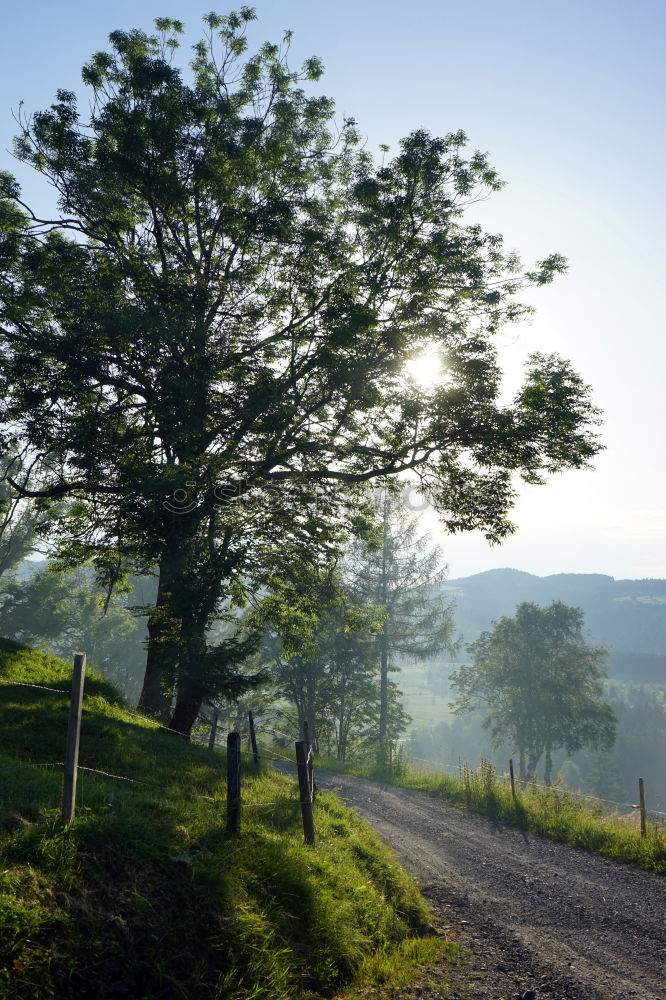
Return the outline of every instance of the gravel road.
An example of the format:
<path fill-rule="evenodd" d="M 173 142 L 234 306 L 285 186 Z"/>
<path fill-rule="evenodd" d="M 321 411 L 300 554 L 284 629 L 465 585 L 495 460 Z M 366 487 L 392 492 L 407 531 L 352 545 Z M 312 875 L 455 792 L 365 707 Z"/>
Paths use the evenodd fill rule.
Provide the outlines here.
<path fill-rule="evenodd" d="M 520 831 L 453 807 L 420 792 L 384 785 L 355 777 L 317 772 L 318 787 L 334 790 L 361 814 L 395 850 L 402 863 L 416 878 L 443 926 L 463 932 L 462 942 L 472 951 L 470 970 L 481 975 L 473 983 L 440 992 L 434 986 L 419 992 L 424 997 L 514 998 L 532 989 L 543 1000 L 626 1000 L 637 996 L 648 1000 L 666 1000 L 666 880 Z"/>

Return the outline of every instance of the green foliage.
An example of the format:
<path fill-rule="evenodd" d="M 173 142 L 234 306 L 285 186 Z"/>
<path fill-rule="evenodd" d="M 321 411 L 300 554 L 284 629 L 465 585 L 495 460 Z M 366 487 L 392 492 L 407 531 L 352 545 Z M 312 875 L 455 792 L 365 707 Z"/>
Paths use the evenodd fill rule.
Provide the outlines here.
<path fill-rule="evenodd" d="M 86 650 L 89 664 L 119 686 L 133 704 L 138 699 L 145 661 L 145 623 L 132 608 L 140 598 L 147 598 L 153 589 L 151 580 L 133 581 L 138 589 L 127 594 L 106 594 L 96 585 L 91 568 L 82 568 L 68 572 L 57 572 L 48 566 L 22 578 L 14 577 L 5 578 L 0 589 L 0 633 L 22 643 L 65 657 L 70 657 L 75 650 Z"/>
<path fill-rule="evenodd" d="M 613 693 L 613 708 L 618 720 L 618 736 L 616 745 L 611 752 L 597 758 L 591 765 L 589 777 L 590 790 L 611 798 L 617 798 L 618 783 L 622 789 L 624 797 L 634 801 L 637 794 L 637 775 L 643 775 L 648 791 L 648 800 L 652 807 L 666 812 L 666 779 L 661 763 L 666 752 L 666 690 L 647 686 L 626 689 Z"/>
<path fill-rule="evenodd" d="M 376 530 L 366 531 L 350 545 L 341 563 L 314 569 L 306 563 L 291 566 L 289 586 L 280 578 L 260 605 L 274 632 L 274 642 L 268 642 L 263 651 L 266 661 L 272 660 L 271 674 L 278 697 L 285 698 L 295 708 L 297 729 L 306 720 L 314 731 L 317 750 L 334 754 L 341 762 L 350 755 L 359 760 L 371 754 L 380 759 L 382 767 L 397 767 L 397 740 L 410 721 L 401 704 L 400 692 L 388 673 L 397 671 L 397 657 L 409 653 L 421 659 L 433 656 L 452 636 L 452 608 L 435 589 L 444 576 L 439 548 L 430 546 L 428 537 L 418 537 L 416 519 L 408 515 L 403 496 L 391 496 L 383 488 L 373 502 Z"/>
<path fill-rule="evenodd" d="M 399 657 L 412 657 L 416 662 L 431 659 L 444 649 L 452 649 L 453 603 L 445 597 L 440 588 L 446 577 L 446 567 L 440 547 L 433 544 L 429 535 L 420 534 L 418 518 L 410 513 L 405 491 L 393 492 L 385 486 L 376 491 L 376 511 L 378 523 L 378 545 L 368 545 L 358 541 L 352 542 L 345 567 L 348 591 L 360 606 L 375 606 L 384 611 L 380 629 L 376 630 L 376 659 L 380 658 L 381 649 L 385 647 L 393 667 Z"/>
<path fill-rule="evenodd" d="M 616 720 L 610 705 L 603 698 L 602 681 L 606 675 L 603 665 L 607 655 L 605 648 L 589 644 L 583 634 L 583 613 L 556 601 L 544 609 L 529 601 L 518 606 L 514 617 L 501 619 L 469 647 L 474 663 L 461 665 L 451 676 L 451 685 L 459 691 L 454 710 L 460 714 L 480 707 L 485 710 L 484 726 L 490 729 L 495 744 L 508 743 L 519 753 L 521 778 L 531 778 L 542 755 L 546 754 L 546 783 L 551 783 L 552 751 L 563 746 L 570 753 L 584 746 L 610 748 L 615 740 Z"/>
<path fill-rule="evenodd" d="M 307 720 L 316 748 L 333 747 L 341 760 L 359 739 L 368 741 L 368 732 L 375 729 L 378 711 L 377 665 L 372 638 L 383 622 L 384 610 L 375 606 L 358 606 L 348 592 L 341 572 L 333 566 L 314 568 L 305 563 L 291 566 L 289 587 L 281 581 L 261 604 L 261 611 L 270 630 L 263 652 L 264 660 L 269 666 L 272 683 L 278 697 L 287 699 L 296 711 L 296 730 Z"/>
<path fill-rule="evenodd" d="M 538 356 L 528 365 L 525 386 L 507 406 L 499 401 L 501 373 L 493 340 L 497 330 L 529 312 L 515 297 L 526 284 L 548 282 L 565 264 L 554 254 L 525 272 L 498 236 L 461 222 L 464 202 L 501 184 L 484 153 L 466 153 L 464 132 L 435 137 L 420 129 L 401 140 L 397 154 L 375 165 L 351 118 L 335 127 L 331 99 L 307 94 L 302 85 L 322 74 L 318 59 L 308 59 L 300 72 L 289 68 L 286 47 L 267 43 L 246 59 L 246 28 L 256 14 L 247 6 L 225 16 L 210 14 L 188 72 L 174 64 L 182 22 L 161 17 L 152 36 L 138 29 L 111 32 L 109 51 L 95 53 L 82 72 L 94 113 L 81 118 L 75 94 L 60 89 L 49 109 L 22 117 L 14 152 L 47 179 L 59 198 L 62 219 L 45 220 L 23 208 L 14 179 L 4 175 L 0 188 L 0 420 L 35 462 L 36 492 L 49 500 L 66 499 L 50 532 L 59 557 L 71 566 L 92 557 L 107 587 L 125 570 L 159 567 L 158 611 L 149 625 L 149 670 L 179 683 L 178 725 L 187 733 L 206 661 L 206 631 L 240 579 L 259 585 L 296 554 L 331 552 L 357 522 L 355 486 L 412 469 L 429 491 L 443 524 L 451 530 L 481 529 L 494 541 L 510 533 L 514 474 L 536 483 L 544 473 L 587 463 L 599 449 L 589 390 L 561 358 Z M 447 374 L 433 390 L 416 395 L 404 365 L 433 342 L 442 349 Z M 160 622 L 162 605 L 174 632 L 166 641 Z M 151 675 L 152 710 L 163 695 Z M 28 497 L 23 479 L 15 489 Z"/>
<path fill-rule="evenodd" d="M 374 981 L 370 957 L 377 955 L 376 979 L 391 957 L 400 975 L 434 952 L 408 943 L 427 930 L 429 912 L 415 885 L 376 836 L 331 794 L 318 795 L 316 818 L 318 842 L 315 850 L 303 846 L 296 782 L 261 767 L 243 764 L 243 835 L 230 846 L 224 831 L 226 757 L 185 741 L 128 712 L 111 686 L 92 673 L 87 674 L 80 756 L 86 766 L 134 778 L 140 785 L 80 771 L 76 821 L 64 830 L 58 818 L 61 777 L 57 769 L 30 766 L 61 759 L 66 731 L 70 666 L 62 661 L 3 640 L 0 644 L 0 680 L 57 687 L 63 694 L 0 683 L 3 723 L 0 733 L 0 930 L 0 998 L 148 996 L 157 1000 L 183 996 L 208 996 L 224 1000 L 296 1000 L 327 995 L 362 975 L 362 982 Z"/>
<path fill-rule="evenodd" d="M 0 431 L 0 577 L 16 568 L 26 556 L 37 547 L 40 536 L 47 533 L 50 521 L 49 508 L 48 503 L 22 498 L 11 485 L 14 479 L 29 479 L 30 469 L 26 469 L 25 456 L 14 446 L 5 447 L 4 436 Z"/>

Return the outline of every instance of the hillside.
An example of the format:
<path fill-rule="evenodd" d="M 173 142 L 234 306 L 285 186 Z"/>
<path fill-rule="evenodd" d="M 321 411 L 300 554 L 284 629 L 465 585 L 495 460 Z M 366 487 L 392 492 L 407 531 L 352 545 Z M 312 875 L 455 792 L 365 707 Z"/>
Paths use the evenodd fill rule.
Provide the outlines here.
<path fill-rule="evenodd" d="M 666 683 L 666 579 L 616 580 L 612 577 L 598 574 L 560 574 L 542 577 L 513 569 L 498 569 L 448 581 L 444 589 L 456 601 L 456 625 L 466 641 L 472 641 L 497 618 L 512 615 L 520 601 L 533 601 L 543 606 L 555 600 L 582 608 L 591 639 L 609 646 L 611 675 L 618 679 L 640 683 Z"/>
<path fill-rule="evenodd" d="M 225 835 L 225 756 L 186 741 L 129 712 L 115 690 L 98 676 L 87 675 L 79 763 L 105 773 L 80 772 L 76 821 L 65 829 L 60 822 L 61 762 L 67 722 L 71 668 L 63 661 L 0 639 L 0 873 L 0 998 L 27 998 L 216 998 L 220 1000 L 298 1000 L 332 995 L 338 988 L 372 977 L 373 962 L 397 974 L 417 961 L 426 962 L 451 947 L 439 938 L 425 935 L 430 914 L 414 883 L 370 829 L 331 794 L 318 795 L 316 806 L 317 847 L 304 847 L 296 783 L 263 765 L 244 764 L 242 832 L 236 839 Z"/>

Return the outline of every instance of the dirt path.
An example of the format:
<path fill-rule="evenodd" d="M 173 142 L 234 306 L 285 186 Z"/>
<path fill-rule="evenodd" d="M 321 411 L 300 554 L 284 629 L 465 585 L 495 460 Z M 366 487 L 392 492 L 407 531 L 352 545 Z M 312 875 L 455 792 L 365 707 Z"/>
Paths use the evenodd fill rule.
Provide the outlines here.
<path fill-rule="evenodd" d="M 434 985 L 419 992 L 422 998 L 514 998 L 534 989 L 536 997 L 553 1000 L 666 1000 L 666 880 L 541 838 L 455 808 L 421 793 L 349 776 L 317 773 L 318 787 L 335 790 L 368 821 L 395 850 L 405 867 L 416 877 L 443 925 L 463 930 L 464 944 L 472 950 L 471 970 L 482 975 L 471 987 L 459 983 L 454 992 Z"/>

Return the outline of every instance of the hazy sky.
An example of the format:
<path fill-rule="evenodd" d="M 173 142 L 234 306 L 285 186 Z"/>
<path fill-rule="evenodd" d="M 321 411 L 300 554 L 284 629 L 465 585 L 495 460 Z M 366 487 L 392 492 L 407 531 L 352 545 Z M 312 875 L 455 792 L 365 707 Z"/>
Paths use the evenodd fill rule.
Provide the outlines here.
<path fill-rule="evenodd" d="M 292 64 L 316 53 L 327 67 L 318 89 L 335 98 L 339 115 L 353 115 L 373 148 L 385 142 L 395 150 L 398 139 L 419 126 L 439 135 L 462 127 L 473 147 L 487 151 L 508 187 L 474 210 L 484 228 L 504 233 L 506 244 L 519 250 L 527 263 L 558 250 L 570 260 L 570 273 L 531 297 L 539 312 L 531 324 L 509 329 L 501 340 L 505 367 L 513 373 L 530 350 L 555 350 L 569 358 L 595 390 L 595 401 L 605 412 L 603 437 L 606 448 L 593 471 L 567 473 L 538 488 L 523 489 L 515 513 L 519 531 L 501 547 L 489 548 L 481 537 L 443 538 L 452 577 L 509 565 L 543 575 L 558 572 L 601 572 L 617 577 L 666 577 L 666 481 L 664 375 L 666 364 L 663 298 L 665 289 L 663 168 L 666 158 L 664 123 L 666 3 L 662 0 L 562 0 L 558 3 L 419 0 L 407 4 L 384 0 L 259 0 L 252 39 L 278 41 L 284 29 L 293 29 Z M 7 152 L 16 129 L 10 113 L 23 100 L 28 111 L 48 106 L 57 88 L 80 89 L 80 67 L 115 28 L 151 28 L 153 17 L 170 15 L 186 21 L 189 43 L 198 37 L 200 16 L 212 6 L 166 0 L 127 0 L 103 5 L 84 0 L 23 0 L 4 9 L 0 45 L 0 144 L 3 168 L 16 171 L 30 197 L 40 197 L 39 189 Z"/>

